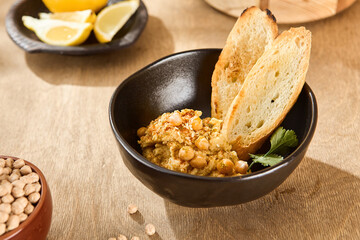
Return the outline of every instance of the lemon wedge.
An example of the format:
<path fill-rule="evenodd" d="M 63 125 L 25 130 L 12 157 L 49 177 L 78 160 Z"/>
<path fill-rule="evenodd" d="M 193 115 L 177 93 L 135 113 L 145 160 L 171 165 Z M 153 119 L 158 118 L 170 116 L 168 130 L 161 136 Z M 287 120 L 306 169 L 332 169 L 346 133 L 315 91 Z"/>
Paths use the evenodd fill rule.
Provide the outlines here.
<path fill-rule="evenodd" d="M 43 2 L 46 6 L 51 12 L 61 12 L 80 11 L 90 9 L 96 12 L 100 10 L 102 8 L 107 4 L 108 0 L 43 0 Z"/>
<path fill-rule="evenodd" d="M 119 2 L 104 8 L 98 15 L 94 27 L 94 31 L 95 35 L 99 42 L 103 43 L 110 42 L 115 35 L 125 24 L 129 19 L 135 12 L 139 6 L 139 0 L 129 0 L 127 1 L 121 1 Z"/>
<path fill-rule="evenodd" d="M 88 37 L 91 32 L 93 25 L 89 23 L 84 23 L 70 22 L 58 20 L 48 19 L 38 19 L 28 16 L 23 16 L 22 20 L 25 26 L 29 29 L 35 32 L 35 33 L 40 40 L 44 42 L 52 45 L 65 46 L 71 46 L 78 45 L 84 42 Z"/>
<path fill-rule="evenodd" d="M 39 13 L 40 20 L 41 19 L 50 19 L 66 21 L 75 22 L 85 23 L 86 22 L 90 23 L 94 23 L 96 19 L 96 15 L 95 14 L 92 10 L 88 9 L 89 10 L 79 11 L 69 12 L 49 13 L 43 13 L 45 12 Z"/>

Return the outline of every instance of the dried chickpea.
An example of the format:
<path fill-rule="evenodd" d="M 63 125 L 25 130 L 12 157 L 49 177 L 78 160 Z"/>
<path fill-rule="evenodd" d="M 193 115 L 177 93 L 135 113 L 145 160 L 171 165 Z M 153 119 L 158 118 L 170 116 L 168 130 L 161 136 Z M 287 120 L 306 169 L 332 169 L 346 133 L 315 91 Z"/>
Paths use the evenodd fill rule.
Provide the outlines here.
<path fill-rule="evenodd" d="M 207 164 L 207 163 L 206 159 L 202 156 L 199 155 L 197 156 L 193 159 L 190 162 L 190 164 L 192 167 L 201 169 L 205 167 Z"/>
<path fill-rule="evenodd" d="M 246 173 L 248 169 L 248 163 L 245 161 L 240 160 L 235 163 L 235 168 L 234 168 L 237 173 L 246 174 Z"/>
<path fill-rule="evenodd" d="M 3 174 L 8 175 L 10 175 L 12 171 L 12 169 L 8 167 L 4 167 L 6 168 L 3 168 Z"/>
<path fill-rule="evenodd" d="M 40 198 L 40 194 L 37 192 L 35 192 L 33 193 L 28 196 L 28 200 L 32 203 L 34 204 L 38 202 Z"/>
<path fill-rule="evenodd" d="M 26 220 L 28 216 L 28 215 L 24 213 L 20 213 L 19 216 L 18 214 L 20 222 L 22 222 Z"/>
<path fill-rule="evenodd" d="M 145 231 L 147 235 L 151 236 L 155 234 L 156 230 L 154 225 L 152 224 L 147 224 L 145 227 Z"/>
<path fill-rule="evenodd" d="M 27 206 L 29 202 L 27 198 L 25 197 L 21 197 L 15 200 L 15 201 L 19 203 L 22 208 L 25 208 Z"/>
<path fill-rule="evenodd" d="M 11 158 L 7 158 L 5 161 L 5 166 L 9 168 L 12 168 L 13 166 L 14 160 Z"/>
<path fill-rule="evenodd" d="M 181 116 L 179 112 L 175 112 L 171 114 L 168 118 L 168 122 L 175 126 L 177 126 L 181 125 L 183 121 Z"/>
<path fill-rule="evenodd" d="M 24 189 L 16 187 L 14 187 L 11 192 L 14 197 L 17 198 L 23 197 L 25 194 L 25 193 Z"/>
<path fill-rule="evenodd" d="M 219 161 L 217 165 L 217 169 L 220 173 L 225 174 L 231 174 L 233 171 L 234 165 L 232 161 L 228 159 L 224 159 L 220 161 Z"/>
<path fill-rule="evenodd" d="M 13 167 L 16 169 L 20 169 L 21 168 L 25 165 L 25 161 L 23 159 L 19 159 L 17 160 L 13 163 Z"/>
<path fill-rule="evenodd" d="M 112 237 L 110 238 L 107 239 L 109 240 L 116 240 L 116 238 Z"/>
<path fill-rule="evenodd" d="M 191 119 L 191 125 L 193 129 L 193 130 L 197 131 L 201 129 L 202 129 L 203 125 L 202 126 L 202 121 L 200 117 L 195 117 Z"/>
<path fill-rule="evenodd" d="M 41 188 L 41 184 L 38 182 L 34 183 L 33 184 L 34 188 L 35 186 L 35 191 L 38 192 L 40 192 Z"/>
<path fill-rule="evenodd" d="M 137 132 L 137 136 L 140 137 L 144 136 L 146 133 L 147 128 L 146 127 L 142 127 L 138 129 Z"/>
<path fill-rule="evenodd" d="M 0 226 L 0 236 L 4 234 L 6 230 L 6 224 L 5 223 L 1 223 Z"/>
<path fill-rule="evenodd" d="M 125 235 L 119 234 L 117 238 L 117 240 L 127 240 L 127 237 Z"/>
<path fill-rule="evenodd" d="M 8 220 L 9 216 L 9 214 L 4 212 L 0 212 L 0 223 L 4 223 Z"/>
<path fill-rule="evenodd" d="M 33 172 L 29 174 L 24 176 L 20 177 L 20 180 L 26 183 L 26 184 L 38 182 L 39 180 L 39 176 L 35 173 Z"/>
<path fill-rule="evenodd" d="M 12 182 L 12 184 L 14 187 L 23 188 L 24 188 L 24 187 L 26 184 L 24 181 L 19 179 L 20 180 L 14 180 L 16 181 Z"/>
<path fill-rule="evenodd" d="M 21 169 L 14 169 L 13 168 L 12 173 L 15 173 L 21 175 L 20 170 Z"/>
<path fill-rule="evenodd" d="M 18 215 L 11 215 L 8 220 L 7 223 L 7 230 L 9 230 L 9 231 L 14 229 L 19 226 L 20 222 L 20 219 Z"/>
<path fill-rule="evenodd" d="M 140 238 L 136 236 L 134 236 L 130 239 L 133 240 L 140 240 Z"/>
<path fill-rule="evenodd" d="M 27 175 L 31 173 L 32 171 L 31 167 L 27 165 L 26 165 L 22 167 L 21 166 L 20 171 L 22 175 Z"/>
<path fill-rule="evenodd" d="M 2 169 L 4 168 L 0 168 L 0 175 L 2 175 L 4 170 Z"/>
<path fill-rule="evenodd" d="M 19 179 L 20 178 L 20 174 L 17 173 L 13 171 L 9 177 L 8 176 L 8 181 L 12 182 L 11 183 Z"/>
<path fill-rule="evenodd" d="M 11 205 L 8 203 L 1 203 L 0 206 L 0 212 L 4 212 L 10 214 L 11 212 Z"/>
<path fill-rule="evenodd" d="M 208 140 L 205 137 L 201 136 L 199 137 L 195 140 L 195 143 L 196 147 L 197 147 L 202 150 L 206 150 L 208 149 L 210 145 Z"/>
<path fill-rule="evenodd" d="M 25 208 L 23 207 L 21 202 L 15 201 L 11 204 L 11 212 L 17 215 L 23 213 Z"/>
<path fill-rule="evenodd" d="M 1 185 L 5 187 L 7 192 L 10 193 L 12 191 L 13 185 L 7 180 L 2 180 L 1 183 Z"/>
<path fill-rule="evenodd" d="M 179 151 L 179 158 L 182 160 L 188 161 L 192 159 L 195 155 L 195 152 L 193 148 L 189 146 L 186 146 L 182 147 Z"/>
<path fill-rule="evenodd" d="M 0 159 L 0 168 L 4 168 L 6 163 L 5 164 L 5 159 L 1 158 Z"/>
<path fill-rule="evenodd" d="M 130 214 L 135 214 L 138 210 L 137 206 L 133 204 L 129 204 L 127 208 L 127 212 Z"/>
<path fill-rule="evenodd" d="M 2 199 L 1 199 L 3 203 L 12 203 L 14 200 L 14 198 L 10 193 L 2 197 Z"/>
<path fill-rule="evenodd" d="M 0 175 L 0 180 L 7 180 L 9 176 L 10 175 L 5 174 L 1 174 L 3 175 Z"/>
<path fill-rule="evenodd" d="M 33 184 L 26 184 L 24 188 L 24 192 L 25 196 L 27 196 L 34 192 L 36 192 L 35 185 Z"/>
<path fill-rule="evenodd" d="M 34 206 L 29 202 L 26 207 L 25 206 L 24 212 L 29 215 L 30 214 L 33 212 L 34 208 Z"/>
<path fill-rule="evenodd" d="M 0 197 L 2 197 L 8 194 L 9 194 L 7 187 L 6 187 L 2 185 L 0 185 Z"/>

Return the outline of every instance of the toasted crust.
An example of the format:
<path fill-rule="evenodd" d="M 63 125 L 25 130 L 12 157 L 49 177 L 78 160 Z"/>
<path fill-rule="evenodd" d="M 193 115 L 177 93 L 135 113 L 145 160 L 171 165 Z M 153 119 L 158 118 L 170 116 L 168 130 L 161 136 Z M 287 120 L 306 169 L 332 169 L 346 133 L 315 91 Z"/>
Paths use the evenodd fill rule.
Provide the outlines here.
<path fill-rule="evenodd" d="M 245 10 L 238 19 L 230 33 L 227 39 L 226 44 L 223 49 L 216 64 L 212 77 L 212 95 L 211 99 L 212 117 L 223 119 L 231 103 L 241 88 L 244 81 L 248 73 L 265 50 L 271 44 L 278 34 L 278 29 L 275 18 L 269 10 L 263 11 L 256 7 L 252 7 Z"/>
<path fill-rule="evenodd" d="M 230 142 L 237 153 L 239 158 L 246 160 L 249 153 L 255 153 L 270 135 L 281 123 L 296 101 L 304 85 L 309 63 L 311 44 L 311 33 L 303 27 L 298 28 L 292 28 L 278 36 L 270 48 L 267 49 L 248 74 L 242 88 L 232 103 L 225 118 L 222 133 Z"/>

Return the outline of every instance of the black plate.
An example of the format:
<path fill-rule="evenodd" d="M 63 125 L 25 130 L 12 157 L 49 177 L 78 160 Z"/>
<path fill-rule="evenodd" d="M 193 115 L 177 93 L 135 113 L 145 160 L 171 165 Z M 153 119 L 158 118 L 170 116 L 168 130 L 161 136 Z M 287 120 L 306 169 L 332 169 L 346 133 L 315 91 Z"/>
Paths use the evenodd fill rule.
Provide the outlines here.
<path fill-rule="evenodd" d="M 69 55 L 87 55 L 107 52 L 127 47 L 134 43 L 138 38 L 144 29 L 148 19 L 148 15 L 147 10 L 143 2 L 140 2 L 140 6 L 134 14 L 119 32 L 116 34 L 111 42 L 104 44 L 98 42 L 93 32 L 91 34 L 87 40 L 82 44 L 78 46 L 55 46 L 47 44 L 39 40 L 35 34 L 35 33 L 25 27 L 22 21 L 22 16 L 26 15 L 38 18 L 38 12 L 49 12 L 41 0 L 18 0 L 11 8 L 6 17 L 6 27 L 9 37 L 20 47 L 30 53 L 38 53 L 42 52 Z M 111 5 L 121 0 L 109 0 L 107 5 Z"/>
<path fill-rule="evenodd" d="M 309 145 L 315 130 L 317 119 L 317 106 L 314 94 L 306 83 L 296 103 L 286 117 L 282 124 L 287 129 L 293 129 L 297 134 L 299 141 L 299 146 L 279 164 L 242 176 L 220 178 L 196 176 L 177 172 L 166 169 L 151 163 L 142 156 L 136 133 L 138 128 L 148 125 L 150 121 L 165 112 L 173 111 L 177 109 L 190 108 L 203 111 L 203 117 L 210 117 L 211 81 L 211 77 L 221 49 L 203 49 L 174 54 L 159 60 L 140 70 L 128 78 L 117 88 L 112 97 L 109 108 L 110 123 L 118 144 L 123 161 L 132 174 L 151 190 L 164 198 L 181 205 L 193 207 L 209 207 L 231 205 L 247 202 L 258 198 L 270 192 L 280 185 L 293 171 L 302 160 Z"/>

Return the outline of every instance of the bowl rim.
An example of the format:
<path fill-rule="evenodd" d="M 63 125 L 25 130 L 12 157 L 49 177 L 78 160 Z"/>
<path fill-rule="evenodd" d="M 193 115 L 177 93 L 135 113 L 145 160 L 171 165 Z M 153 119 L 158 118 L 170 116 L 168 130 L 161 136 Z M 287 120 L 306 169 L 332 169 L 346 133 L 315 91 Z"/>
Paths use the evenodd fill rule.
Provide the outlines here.
<path fill-rule="evenodd" d="M 302 142 L 300 142 L 296 149 L 279 163 L 273 166 L 264 168 L 264 169 L 251 173 L 239 176 L 217 177 L 201 176 L 178 172 L 161 167 L 149 161 L 137 151 L 122 137 L 117 128 L 115 123 L 114 116 L 115 101 L 120 92 L 129 81 L 142 72 L 155 66 L 165 61 L 173 59 L 183 55 L 193 54 L 205 52 L 216 52 L 220 53 L 222 49 L 216 48 L 204 48 L 202 49 L 196 49 L 178 52 L 161 58 L 147 65 L 126 78 L 115 90 L 110 100 L 109 109 L 109 119 L 111 127 L 116 139 L 129 154 L 140 163 L 147 167 L 165 174 L 169 174 L 178 177 L 205 181 L 228 182 L 234 182 L 254 179 L 274 172 L 290 164 L 295 158 L 295 156 L 299 155 L 303 150 L 307 148 L 314 134 L 317 122 L 318 114 L 317 102 L 314 93 L 308 84 L 305 82 L 302 90 L 305 90 L 310 99 L 311 107 L 311 118 L 309 128 Z"/>
<path fill-rule="evenodd" d="M 28 161 L 23 159 L 27 165 L 29 165 L 35 173 L 36 172 L 39 176 L 41 187 L 40 198 L 32 213 L 30 214 L 26 220 L 21 223 L 20 223 L 18 227 L 0 236 L 1 239 L 10 239 L 16 236 L 17 235 L 30 224 L 33 220 L 39 213 L 45 202 L 46 197 L 48 194 L 48 186 L 45 177 L 39 168 L 35 166 L 35 165 Z M 11 158 L 15 160 L 22 159 L 22 158 L 4 155 L 0 155 L 0 158 L 6 159 L 7 158 Z"/>

